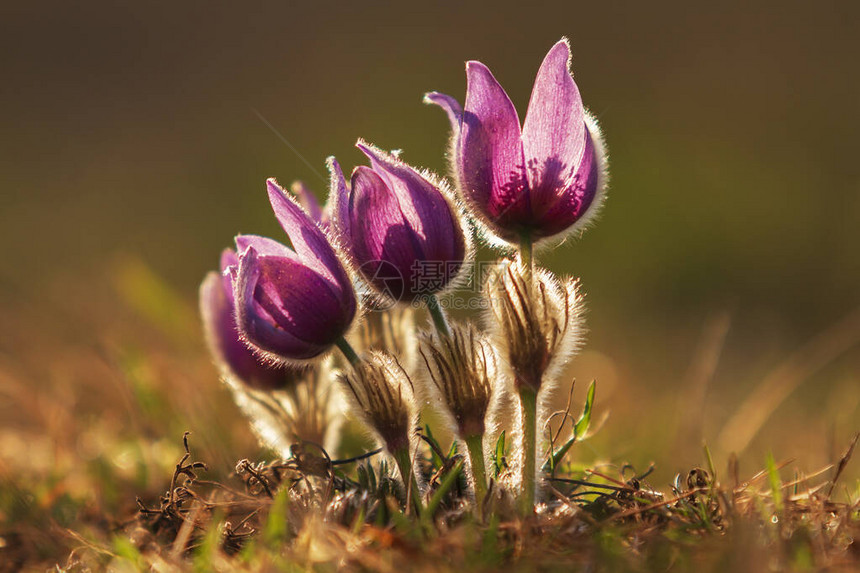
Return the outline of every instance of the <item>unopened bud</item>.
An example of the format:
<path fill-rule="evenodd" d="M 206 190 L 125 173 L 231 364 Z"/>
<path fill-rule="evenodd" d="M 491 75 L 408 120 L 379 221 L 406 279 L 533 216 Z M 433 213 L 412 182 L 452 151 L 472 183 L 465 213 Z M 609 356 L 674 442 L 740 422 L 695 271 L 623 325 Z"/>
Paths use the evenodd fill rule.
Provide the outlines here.
<path fill-rule="evenodd" d="M 436 331 L 424 333 L 419 351 L 428 370 L 430 379 L 441 396 L 445 408 L 454 420 L 460 437 L 483 436 L 485 429 L 485 419 L 493 398 L 496 363 L 494 352 L 487 338 L 478 332 L 472 324 L 464 325 L 450 324 L 450 336 L 439 335 Z"/>
<path fill-rule="evenodd" d="M 410 431 L 415 426 L 415 419 L 413 403 L 413 387 L 411 379 L 394 356 L 382 351 L 371 351 L 349 372 L 341 375 L 341 380 L 355 400 L 355 410 L 359 416 L 378 437 L 390 453 L 395 453 L 408 448 Z"/>
<path fill-rule="evenodd" d="M 543 269 L 535 268 L 528 274 L 520 261 L 498 267 L 489 277 L 485 287 L 490 304 L 496 347 L 500 349 L 502 358 L 511 368 L 516 389 L 525 387 L 537 392 L 545 380 L 553 380 L 566 358 L 580 343 L 582 331 L 582 297 L 577 279 L 560 279 Z"/>

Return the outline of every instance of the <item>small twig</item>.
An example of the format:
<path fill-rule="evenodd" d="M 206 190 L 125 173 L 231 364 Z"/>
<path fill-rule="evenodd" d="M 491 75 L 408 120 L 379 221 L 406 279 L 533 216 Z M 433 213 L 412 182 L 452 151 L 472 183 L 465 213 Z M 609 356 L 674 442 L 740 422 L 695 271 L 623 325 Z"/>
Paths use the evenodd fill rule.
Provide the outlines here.
<path fill-rule="evenodd" d="M 621 518 L 639 514 L 665 506 L 669 506 L 674 503 L 693 496 L 699 493 L 707 492 L 709 488 L 695 488 L 677 496 L 674 498 L 654 503 L 649 505 L 628 510 L 612 515 L 603 522 L 608 522 L 618 518 Z"/>
<path fill-rule="evenodd" d="M 849 446 L 838 462 L 836 470 L 827 494 L 827 499 L 829 500 L 832 494 L 838 480 L 841 476 L 844 470 L 852 456 L 854 449 L 860 438 L 860 431 L 854 435 L 854 436 Z"/>
<path fill-rule="evenodd" d="M 328 479 L 324 498 L 326 502 L 330 501 L 332 492 L 334 488 L 334 480 L 333 463 L 327 451 L 320 445 L 314 442 L 303 440 L 302 445 L 308 444 L 313 446 L 321 452 L 325 458 L 327 466 L 326 468 L 326 472 Z"/>
<path fill-rule="evenodd" d="M 245 525 L 251 518 L 256 516 L 260 512 L 260 508 L 257 508 L 239 522 L 237 524 L 233 529 L 234 532 L 239 529 Z M 250 528 L 253 533 L 254 529 Z"/>
<path fill-rule="evenodd" d="M 732 493 L 737 494 L 741 492 L 758 481 L 769 475 L 767 470 L 761 470 L 748 480 L 740 483 L 739 486 L 735 487 Z M 775 470 L 780 470 L 792 463 L 795 459 L 791 458 L 775 465 Z"/>
<path fill-rule="evenodd" d="M 622 487 L 630 487 L 623 482 L 593 470 L 588 470 L 588 473 L 614 483 Z"/>
<path fill-rule="evenodd" d="M 611 490 L 614 491 L 626 491 L 633 492 L 637 490 L 629 486 L 617 486 L 605 484 L 594 483 L 583 480 L 579 480 L 570 478 L 554 478 L 546 478 L 550 481 L 586 486 Z"/>
<path fill-rule="evenodd" d="M 331 461 L 331 465 L 334 466 L 344 465 L 369 458 L 382 452 L 384 448 L 378 448 L 374 450 L 351 458 L 340 459 Z"/>
<path fill-rule="evenodd" d="M 264 489 L 266 493 L 270 498 L 274 498 L 274 495 L 269 486 L 268 481 L 263 474 L 254 469 L 251 463 L 247 460 L 242 460 L 240 464 L 243 470 L 248 472 L 253 477 L 257 480 Z"/>
<path fill-rule="evenodd" d="M 217 481 L 207 480 L 195 480 L 195 484 L 218 488 L 235 496 L 244 498 L 249 501 L 257 501 L 258 498 L 230 487 Z"/>

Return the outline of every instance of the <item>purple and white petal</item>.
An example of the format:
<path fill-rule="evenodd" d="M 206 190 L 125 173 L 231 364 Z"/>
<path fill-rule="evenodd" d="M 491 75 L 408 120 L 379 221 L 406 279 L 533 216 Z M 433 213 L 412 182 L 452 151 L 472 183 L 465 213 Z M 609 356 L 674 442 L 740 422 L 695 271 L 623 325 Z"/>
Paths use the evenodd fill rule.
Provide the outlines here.
<path fill-rule="evenodd" d="M 303 263 L 318 273 L 332 284 L 339 291 L 343 291 L 349 280 L 336 254 L 322 230 L 298 204 L 292 197 L 281 188 L 274 179 L 268 179 L 267 184 L 268 194 L 275 216 L 289 237 L 293 248 Z"/>
<path fill-rule="evenodd" d="M 204 326 L 205 338 L 211 354 L 222 371 L 250 386 L 262 390 L 270 390 L 282 387 L 290 383 L 289 373 L 283 366 L 270 364 L 257 357 L 240 338 L 235 319 L 232 288 L 225 288 L 224 276 L 212 271 L 207 275 L 200 288 L 200 308 Z"/>
<path fill-rule="evenodd" d="M 306 333 L 301 333 L 303 337 L 299 337 L 299 326 L 295 321 L 296 309 L 291 309 L 288 314 L 281 314 L 284 308 L 271 300 L 272 292 L 270 285 L 273 273 L 270 267 L 265 274 L 260 263 L 265 257 L 259 257 L 252 247 L 242 254 L 235 286 L 236 306 L 236 319 L 241 334 L 250 345 L 261 352 L 261 356 L 275 359 L 283 357 L 295 360 L 307 360 L 322 354 L 330 345 L 319 345 L 305 340 Z M 294 261 L 269 257 L 269 260 L 278 260 L 280 269 L 279 278 L 288 280 L 287 291 L 291 288 L 290 284 L 300 273 L 299 269 L 309 270 Z M 258 297 L 259 290 L 265 304 L 260 304 Z M 264 280 L 263 288 L 259 283 Z M 303 287 L 302 292 L 307 293 Z"/>
<path fill-rule="evenodd" d="M 470 61 L 467 65 L 467 89 L 459 145 L 459 179 L 464 197 L 468 202 L 484 206 L 486 215 L 492 220 L 512 210 L 528 213 L 527 184 L 519 118 L 511 100 L 486 66 L 480 62 Z"/>
<path fill-rule="evenodd" d="M 252 248 L 256 251 L 257 255 L 273 256 L 289 258 L 297 262 L 302 262 L 296 252 L 279 242 L 266 237 L 255 235 L 237 235 L 234 240 L 239 254 L 244 253 L 248 248 Z"/>
<path fill-rule="evenodd" d="M 582 159 L 576 172 L 564 185 L 554 202 L 541 215 L 541 219 L 546 223 L 540 228 L 540 233 L 536 238 L 551 236 L 564 231 L 586 217 L 594 207 L 600 188 L 600 160 L 592 135 L 587 130 L 586 135 L 586 144 Z"/>
<path fill-rule="evenodd" d="M 581 96 L 570 72 L 570 49 L 567 41 L 563 39 L 553 46 L 545 58 L 536 77 L 523 130 L 522 138 L 533 207 L 536 212 L 541 210 L 541 206 L 552 204 L 554 196 L 562 191 L 577 171 L 587 144 L 587 133 Z"/>
<path fill-rule="evenodd" d="M 356 146 L 370 159 L 373 170 L 379 175 L 396 198 L 403 216 L 413 231 L 424 241 L 443 233 L 449 233 L 452 226 L 450 208 L 445 198 L 435 186 L 414 169 L 372 145 L 359 140 Z"/>
<path fill-rule="evenodd" d="M 463 109 L 457 100 L 450 96 L 437 92 L 430 92 L 424 95 L 424 103 L 438 105 L 447 115 L 452 128 L 452 133 L 455 140 L 459 137 L 463 115 Z"/>
<path fill-rule="evenodd" d="M 327 159 L 326 163 L 330 174 L 330 183 L 329 196 L 327 202 L 331 207 L 331 216 L 333 220 L 333 229 L 345 243 L 349 243 L 346 239 L 350 234 L 349 215 L 350 191 L 348 187 L 341 167 L 335 158 L 332 156 Z"/>

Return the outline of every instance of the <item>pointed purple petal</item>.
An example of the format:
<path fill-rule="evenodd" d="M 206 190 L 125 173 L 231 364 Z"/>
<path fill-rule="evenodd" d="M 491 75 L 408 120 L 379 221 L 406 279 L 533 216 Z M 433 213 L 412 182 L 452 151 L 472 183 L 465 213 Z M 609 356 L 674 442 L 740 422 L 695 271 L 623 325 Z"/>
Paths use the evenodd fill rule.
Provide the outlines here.
<path fill-rule="evenodd" d="M 478 207 L 492 220 L 502 214 L 513 210 L 515 215 L 520 212 L 528 213 L 528 198 L 526 190 L 525 165 L 519 120 L 515 109 L 509 97 L 493 76 L 489 69 L 480 62 L 470 61 L 467 65 L 467 91 L 460 134 L 459 181 L 466 199 Z"/>
<path fill-rule="evenodd" d="M 586 146 L 579 167 L 574 176 L 567 182 L 560 195 L 546 212 L 542 214 L 542 218 L 545 222 L 541 229 L 541 236 L 546 237 L 562 232 L 584 218 L 594 203 L 599 190 L 600 163 L 593 139 L 590 133 L 586 130 Z"/>
<path fill-rule="evenodd" d="M 254 295 L 261 272 L 256 251 L 251 247 L 240 256 L 240 263 L 236 276 L 234 290 L 236 301 L 236 319 L 240 332 L 247 341 L 264 352 L 291 356 L 297 351 L 304 351 L 304 344 L 289 333 L 277 327 L 274 319 L 259 307 L 255 300 Z"/>
<path fill-rule="evenodd" d="M 334 288 L 343 293 L 350 289 L 348 277 L 332 247 L 320 228 L 296 202 L 293 198 L 280 187 L 274 179 L 268 179 L 267 185 L 270 202 L 277 219 L 289 237 L 293 248 L 302 262 L 328 280 Z"/>
<path fill-rule="evenodd" d="M 200 287 L 199 297 L 200 309 L 203 320 L 205 337 L 210 351 L 221 364 L 226 363 L 226 359 L 222 344 L 222 339 L 226 331 L 224 317 L 231 317 L 233 310 L 223 288 L 222 277 L 214 272 L 210 272 L 206 276 Z M 233 326 L 233 335 L 238 341 L 238 335 Z"/>
<path fill-rule="evenodd" d="M 256 303 L 282 328 L 291 332 L 295 337 L 308 343 L 328 346 L 334 343 L 345 331 L 349 323 L 345 319 L 340 297 L 329 288 L 325 280 L 312 270 L 291 260 L 275 257 L 260 256 L 258 261 L 261 271 L 254 294 Z"/>
<path fill-rule="evenodd" d="M 224 292 L 228 299 L 231 309 L 235 306 L 233 290 L 233 285 L 234 281 L 231 275 L 231 268 L 233 272 L 238 269 L 239 259 L 237 253 L 232 249 L 227 248 L 223 250 L 220 259 L 220 266 L 222 286 Z"/>
<path fill-rule="evenodd" d="M 274 256 L 289 258 L 295 261 L 301 261 L 295 252 L 279 242 L 269 238 L 256 235 L 237 235 L 234 240 L 239 253 L 244 253 L 248 248 L 252 248 L 256 251 L 257 255 Z"/>
<path fill-rule="evenodd" d="M 401 300 L 407 288 L 412 266 L 416 260 L 424 256 L 419 238 L 406 220 L 396 197 L 378 173 L 365 166 L 358 166 L 352 174 L 352 194 L 350 212 L 352 234 L 350 239 L 356 264 L 364 277 L 378 290 L 396 300 Z"/>
<path fill-rule="evenodd" d="M 237 321 L 249 342 L 263 351 L 298 360 L 314 358 L 329 348 L 348 328 L 355 311 L 344 312 L 342 300 L 329 288 L 326 280 L 309 268 L 293 260 L 279 257 L 261 256 L 251 247 L 241 255 L 236 285 Z"/>
<path fill-rule="evenodd" d="M 450 96 L 437 92 L 430 92 L 424 95 L 424 102 L 428 104 L 433 104 L 439 106 L 446 114 L 451 124 L 453 136 L 456 140 L 459 136 L 462 121 L 463 113 L 462 107 L 456 99 Z"/>
<path fill-rule="evenodd" d="M 264 390 L 276 389 L 291 382 L 290 373 L 284 367 L 266 364 L 259 359 L 240 339 L 235 320 L 232 289 L 224 290 L 223 276 L 211 271 L 200 286 L 200 309 L 203 319 L 206 343 L 217 364 L 243 382 L 253 387 Z"/>
<path fill-rule="evenodd" d="M 324 214 L 314 193 L 306 186 L 304 182 L 296 180 L 292 183 L 290 189 L 293 195 L 297 197 L 301 205 L 314 221 L 318 223 L 323 223 L 323 218 Z"/>
<path fill-rule="evenodd" d="M 350 202 L 350 226 L 352 230 L 351 241 L 357 260 L 361 262 L 382 259 L 387 234 L 392 227 L 408 228 L 408 224 L 395 196 L 378 173 L 365 166 L 360 166 L 354 169 L 351 179 L 352 194 Z M 417 238 L 413 232 L 410 242 L 415 242 L 417 247 Z M 411 248 L 410 253 L 415 254 Z"/>
<path fill-rule="evenodd" d="M 536 77 L 523 130 L 522 138 L 533 209 L 538 211 L 552 204 L 553 200 L 573 179 L 582 160 L 587 138 L 582 99 L 569 69 L 570 59 L 570 47 L 564 39 L 554 45 L 545 58 Z"/>
<path fill-rule="evenodd" d="M 450 219 L 445 213 L 449 210 L 447 202 L 438 189 L 414 169 L 379 149 L 360 140 L 356 145 L 371 161 L 372 168 L 382 179 L 387 187 L 395 196 L 405 219 L 415 232 L 423 239 L 436 234 L 441 230 L 437 227 L 442 226 L 441 232 L 450 231 L 451 226 Z"/>
<path fill-rule="evenodd" d="M 225 248 L 222 252 L 220 259 L 220 263 L 219 267 L 221 272 L 223 273 L 231 266 L 237 266 L 239 261 L 238 255 L 234 250 L 229 248 Z"/>
<path fill-rule="evenodd" d="M 346 237 L 350 235 L 349 212 L 350 193 L 341 167 L 333 156 L 327 159 L 327 165 L 330 175 L 330 183 L 329 196 L 327 202 L 331 207 L 332 211 L 331 215 L 333 220 L 333 228 L 340 237 L 343 242 L 348 244 Z"/>

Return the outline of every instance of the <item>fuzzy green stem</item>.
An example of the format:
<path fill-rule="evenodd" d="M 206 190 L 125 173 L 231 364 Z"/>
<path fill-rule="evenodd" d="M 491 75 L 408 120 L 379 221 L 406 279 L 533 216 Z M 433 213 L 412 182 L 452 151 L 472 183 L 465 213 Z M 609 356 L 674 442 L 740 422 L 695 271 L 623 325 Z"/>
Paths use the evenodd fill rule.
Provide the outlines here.
<path fill-rule="evenodd" d="M 464 439 L 469 457 L 477 505 L 480 512 L 483 505 L 487 492 L 487 481 L 483 450 L 483 440 L 480 434 L 465 437 Z"/>
<path fill-rule="evenodd" d="M 533 263 L 533 243 L 531 235 L 528 231 L 522 231 L 521 236 L 519 250 L 524 269 L 524 276 L 527 285 L 531 286 Z"/>
<path fill-rule="evenodd" d="M 446 317 L 445 317 L 438 299 L 434 293 L 427 296 L 426 302 L 428 310 L 432 318 L 437 331 L 442 335 L 446 337 L 450 337 L 450 332 Z"/>
<path fill-rule="evenodd" d="M 355 366 L 359 364 L 361 359 L 360 358 L 352 346 L 347 342 L 345 338 L 341 337 L 334 344 L 340 349 L 342 353 L 352 366 Z"/>
<path fill-rule="evenodd" d="M 420 494 L 417 483 L 412 467 L 409 451 L 406 446 L 392 453 L 398 467 L 406 490 L 411 490 L 412 503 L 417 516 L 422 513 L 422 506 Z"/>
<path fill-rule="evenodd" d="M 536 450 L 537 393 L 532 389 L 527 387 L 520 387 L 519 392 L 522 426 L 521 430 L 523 443 L 522 448 L 523 463 L 522 468 L 523 474 L 520 504 L 521 513 L 525 516 L 530 515 L 533 511 L 535 500 Z"/>

